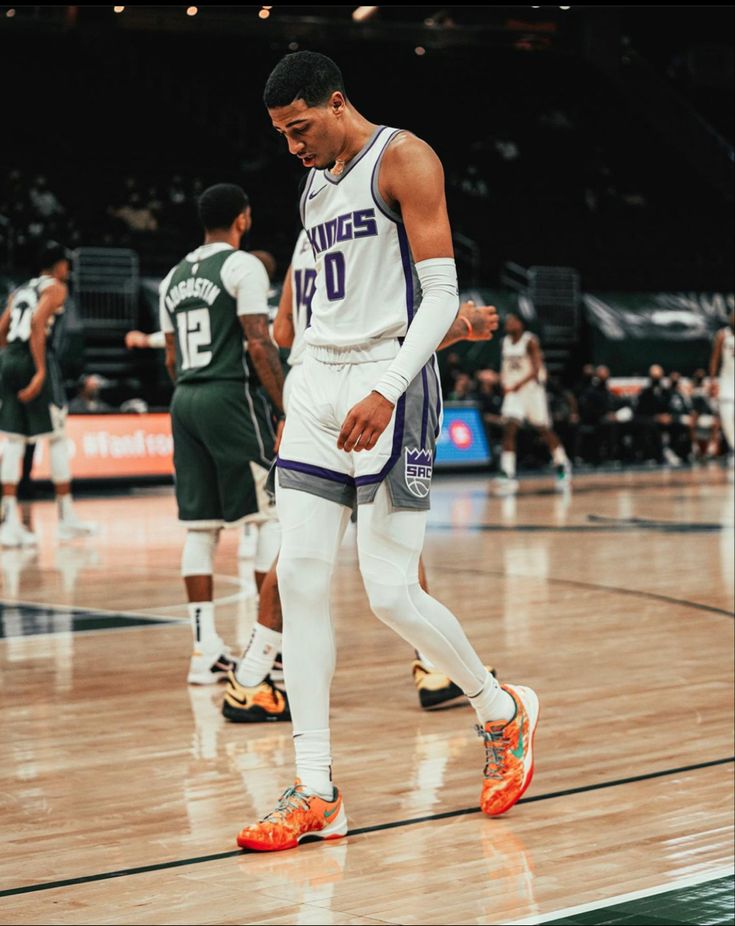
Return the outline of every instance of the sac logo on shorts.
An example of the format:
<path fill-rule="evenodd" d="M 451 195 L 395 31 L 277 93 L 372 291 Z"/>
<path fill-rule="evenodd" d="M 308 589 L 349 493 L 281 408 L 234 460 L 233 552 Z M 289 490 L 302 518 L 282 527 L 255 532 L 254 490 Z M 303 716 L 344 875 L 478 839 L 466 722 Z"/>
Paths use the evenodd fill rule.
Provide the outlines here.
<path fill-rule="evenodd" d="M 418 498 L 425 498 L 429 495 L 433 464 L 432 452 L 425 450 L 411 449 L 405 448 L 405 481 L 410 492 Z"/>

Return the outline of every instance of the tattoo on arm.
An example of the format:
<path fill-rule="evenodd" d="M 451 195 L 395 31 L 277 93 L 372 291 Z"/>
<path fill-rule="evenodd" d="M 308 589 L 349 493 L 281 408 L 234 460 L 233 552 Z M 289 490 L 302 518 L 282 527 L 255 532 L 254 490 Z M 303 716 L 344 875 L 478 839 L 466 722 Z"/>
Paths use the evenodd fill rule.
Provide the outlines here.
<path fill-rule="evenodd" d="M 176 358 L 175 335 L 170 332 L 165 332 L 165 365 L 172 382 L 176 383 Z"/>
<path fill-rule="evenodd" d="M 239 316 L 248 347 L 248 352 L 264 388 L 279 412 L 283 410 L 283 392 L 284 374 L 277 348 L 271 339 L 268 327 L 268 320 L 265 314 Z"/>
<path fill-rule="evenodd" d="M 443 339 L 437 347 L 437 351 L 443 350 L 448 347 L 466 338 L 470 330 L 465 322 L 458 317 L 453 322 Z"/>

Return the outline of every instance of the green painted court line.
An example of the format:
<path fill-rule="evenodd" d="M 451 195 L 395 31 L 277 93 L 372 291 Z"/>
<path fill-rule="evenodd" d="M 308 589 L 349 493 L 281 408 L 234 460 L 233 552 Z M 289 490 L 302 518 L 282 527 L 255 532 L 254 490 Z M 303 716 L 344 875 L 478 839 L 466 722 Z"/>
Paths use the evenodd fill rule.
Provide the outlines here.
<path fill-rule="evenodd" d="M 512 926 L 604 926 L 696 926 L 731 926 L 735 920 L 735 875 L 731 866 L 696 875 L 666 884 L 536 916 L 513 921 Z"/>

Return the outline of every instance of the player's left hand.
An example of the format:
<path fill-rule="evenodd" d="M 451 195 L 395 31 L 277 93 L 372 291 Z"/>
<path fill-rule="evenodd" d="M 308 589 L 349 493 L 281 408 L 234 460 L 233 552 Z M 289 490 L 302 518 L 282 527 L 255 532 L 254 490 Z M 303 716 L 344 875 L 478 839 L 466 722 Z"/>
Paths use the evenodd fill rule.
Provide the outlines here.
<path fill-rule="evenodd" d="M 499 323 L 497 309 L 493 306 L 478 306 L 471 300 L 461 304 L 458 314 L 469 322 L 471 329 L 466 338 L 471 341 L 486 341 L 492 339 L 493 333 L 498 329 Z"/>
<path fill-rule="evenodd" d="M 125 338 L 125 345 L 127 349 L 143 349 L 148 347 L 148 335 L 141 331 L 133 330 L 126 333 Z"/>
<path fill-rule="evenodd" d="M 386 429 L 393 415 L 394 405 L 378 392 L 373 391 L 364 399 L 351 408 L 346 417 L 341 428 L 337 443 L 338 448 L 347 452 L 369 450 L 373 449 L 380 436 Z"/>
<path fill-rule="evenodd" d="M 39 395 L 43 387 L 45 379 L 45 373 L 36 372 L 26 387 L 17 393 L 17 398 L 23 403 L 29 403 Z"/>

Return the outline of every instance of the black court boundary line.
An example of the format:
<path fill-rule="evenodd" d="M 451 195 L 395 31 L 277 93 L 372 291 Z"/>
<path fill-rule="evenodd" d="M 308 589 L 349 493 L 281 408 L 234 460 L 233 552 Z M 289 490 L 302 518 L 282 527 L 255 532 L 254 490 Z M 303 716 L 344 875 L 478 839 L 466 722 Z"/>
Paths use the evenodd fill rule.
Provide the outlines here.
<path fill-rule="evenodd" d="M 599 591 L 613 592 L 634 597 L 645 598 L 699 610 L 735 619 L 735 613 L 721 608 L 687 600 L 645 591 L 573 580 L 543 576 L 520 575 L 499 570 L 479 569 L 468 567 L 454 567 L 430 563 L 431 572 L 445 572 L 458 574 L 465 573 L 498 577 L 508 579 L 523 579 L 541 581 L 551 584 L 566 585 Z"/>
<path fill-rule="evenodd" d="M 0 891 L 0 897 L 12 896 L 113 879 L 164 870 L 172 869 L 259 853 L 238 849 L 221 853 L 189 858 L 68 879 L 19 887 Z M 519 804 L 532 803 L 620 786 L 724 765 L 735 762 L 735 756 L 614 780 L 547 793 L 520 799 Z M 480 807 L 474 807 L 358 828 L 348 831 L 347 836 L 352 837 L 429 822 L 438 821 L 480 813 Z"/>
<path fill-rule="evenodd" d="M 639 532 L 642 530 L 669 533 L 718 533 L 732 528 L 726 525 L 705 522 L 699 523 L 688 523 L 640 521 L 640 522 L 602 523 L 568 525 L 562 526 L 535 524 L 503 525 L 495 524 L 475 524 L 462 526 L 461 531 L 468 533 L 486 532 L 497 533 L 623 533 Z M 435 522 L 427 524 L 427 531 L 445 532 L 458 531 L 457 525 Z"/>

